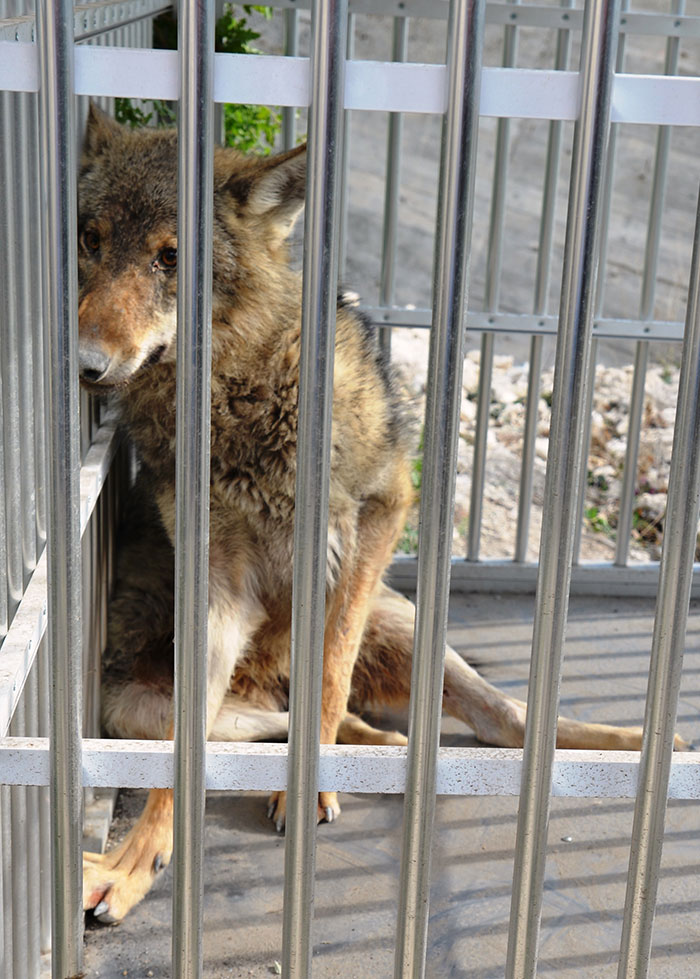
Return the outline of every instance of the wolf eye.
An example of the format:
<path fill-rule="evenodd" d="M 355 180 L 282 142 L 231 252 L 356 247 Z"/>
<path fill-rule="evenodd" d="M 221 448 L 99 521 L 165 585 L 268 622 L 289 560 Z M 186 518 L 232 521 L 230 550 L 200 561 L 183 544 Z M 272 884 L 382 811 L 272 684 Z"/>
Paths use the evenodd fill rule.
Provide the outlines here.
<path fill-rule="evenodd" d="M 158 256 L 158 265 L 164 269 L 171 270 L 176 268 L 177 262 L 177 249 L 172 247 L 166 247 L 161 250 Z"/>
<path fill-rule="evenodd" d="M 82 242 L 86 250 L 93 253 L 98 252 L 100 245 L 100 239 L 99 234 L 96 230 L 90 229 L 83 232 L 82 238 Z"/>

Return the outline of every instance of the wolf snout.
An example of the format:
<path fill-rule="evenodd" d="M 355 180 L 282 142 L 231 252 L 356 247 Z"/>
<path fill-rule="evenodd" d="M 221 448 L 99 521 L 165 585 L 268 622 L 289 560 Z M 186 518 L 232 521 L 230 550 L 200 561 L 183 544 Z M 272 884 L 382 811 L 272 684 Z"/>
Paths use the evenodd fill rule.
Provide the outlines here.
<path fill-rule="evenodd" d="M 79 369 L 81 379 L 90 383 L 97 383 L 105 377 L 110 366 L 111 358 L 107 352 L 100 347 L 91 345 L 81 345 L 79 352 Z"/>

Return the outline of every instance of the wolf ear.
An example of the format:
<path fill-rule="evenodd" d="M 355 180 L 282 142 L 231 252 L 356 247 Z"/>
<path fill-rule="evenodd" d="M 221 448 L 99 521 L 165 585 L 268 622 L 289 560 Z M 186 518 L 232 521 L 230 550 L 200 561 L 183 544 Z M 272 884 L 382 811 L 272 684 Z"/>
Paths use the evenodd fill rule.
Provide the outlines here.
<path fill-rule="evenodd" d="M 94 102 L 90 101 L 89 109 L 83 146 L 83 159 L 90 159 L 101 155 L 109 144 L 113 142 L 116 137 L 122 135 L 123 129 L 116 121 L 99 109 Z"/>
<path fill-rule="evenodd" d="M 238 201 L 242 213 L 266 221 L 279 243 L 287 238 L 304 204 L 306 187 L 306 146 L 303 145 L 265 160 L 250 171 L 232 175 L 228 182 L 228 189 Z"/>

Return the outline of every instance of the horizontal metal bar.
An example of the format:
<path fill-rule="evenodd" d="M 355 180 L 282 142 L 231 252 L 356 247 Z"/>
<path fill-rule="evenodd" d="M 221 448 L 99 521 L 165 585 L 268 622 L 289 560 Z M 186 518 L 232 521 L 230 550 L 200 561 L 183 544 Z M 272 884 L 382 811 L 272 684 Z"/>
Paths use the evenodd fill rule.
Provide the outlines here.
<path fill-rule="evenodd" d="M 83 45 L 75 49 L 75 93 L 82 95 L 179 99 L 179 77 L 177 52 L 160 50 L 116 48 Z M 347 65 L 344 108 L 359 110 L 443 114 L 446 106 L 446 68 L 442 65 L 363 61 L 350 61 Z M 532 69 L 484 68 L 481 88 L 480 115 L 497 117 L 575 120 L 579 110 L 579 73 Z M 307 107 L 309 101 L 309 59 L 280 56 L 217 54 L 215 58 L 215 101 Z M 613 92 L 612 122 L 643 124 L 700 126 L 700 77 L 620 74 L 616 76 Z M 38 75 L 35 45 L 2 41 L 0 45 L 0 90 L 38 91 Z"/>
<path fill-rule="evenodd" d="M 173 783 L 172 741 L 83 740 L 83 785 L 98 787 L 170 787 Z M 374 746 L 321 745 L 320 790 L 378 794 L 399 794 L 405 792 L 406 747 Z M 553 795 L 577 798 L 633 798 L 636 790 L 639 754 L 634 752 L 559 749 L 555 755 Z M 438 755 L 437 795 L 519 795 L 522 749 L 478 748 L 440 748 Z M 286 787 L 287 745 L 208 742 L 206 789 L 273 791 Z M 0 738 L 0 784 L 46 785 L 48 780 L 48 738 Z M 674 753 L 671 771 L 670 799 L 700 799 L 700 756 L 696 753 Z"/>
<path fill-rule="evenodd" d="M 47 625 L 47 584 L 46 553 L 41 557 L 26 589 L 11 626 L 0 649 L 0 732 L 6 732 Z M 81 467 L 80 486 L 80 513 L 81 535 L 84 533 L 103 487 L 119 442 L 116 426 L 112 421 L 108 421 L 98 431 Z"/>
<path fill-rule="evenodd" d="M 558 327 L 558 316 L 551 314 L 544 315 L 468 310 L 466 329 L 473 332 L 512 333 L 521 333 L 529 335 L 555 335 Z M 598 318 L 593 325 L 593 335 L 600 338 L 639 339 L 668 342 L 683 341 L 684 324 L 680 321 L 655 321 L 614 318 Z M 385 326 L 413 328 L 429 328 L 431 324 L 431 309 L 424 307 L 386 307 L 361 304 L 358 309 L 378 326 Z"/>
<path fill-rule="evenodd" d="M 656 597 L 660 572 L 658 562 L 620 567 L 608 563 L 591 562 L 574 566 L 572 571 L 571 594 L 640 597 Z M 501 560 L 468 562 L 460 558 L 453 558 L 451 569 L 451 591 L 456 592 L 500 592 L 534 594 L 537 575 L 537 564 Z M 396 556 L 389 569 L 388 580 L 394 589 L 410 591 L 416 590 L 417 562 L 415 558 Z M 695 564 L 691 597 L 700 599 L 700 564 Z"/>

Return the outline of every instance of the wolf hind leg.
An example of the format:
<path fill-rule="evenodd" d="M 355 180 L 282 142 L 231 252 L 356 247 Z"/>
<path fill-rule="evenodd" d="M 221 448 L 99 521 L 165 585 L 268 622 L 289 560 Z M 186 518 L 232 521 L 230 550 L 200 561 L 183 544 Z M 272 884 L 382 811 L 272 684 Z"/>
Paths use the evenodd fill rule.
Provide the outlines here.
<path fill-rule="evenodd" d="M 356 710 L 374 706 L 406 707 L 409 697 L 415 609 L 413 603 L 386 586 L 382 586 L 373 603 L 353 676 L 352 708 Z M 483 743 L 504 747 L 521 747 L 523 743 L 527 704 L 507 695 L 489 683 L 455 651 L 449 645 L 446 650 L 443 695 L 443 710 L 469 726 Z M 643 729 L 637 727 L 620 727 L 582 722 L 559 716 L 556 746 L 563 748 L 614 750 L 640 750 Z M 686 750 L 689 744 L 676 734 L 675 750 Z"/>

